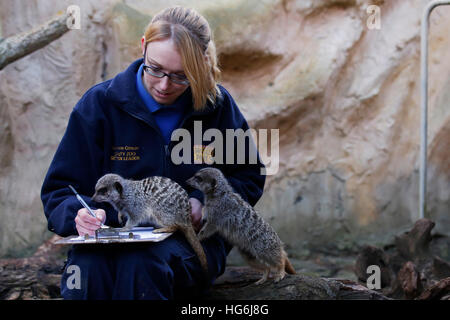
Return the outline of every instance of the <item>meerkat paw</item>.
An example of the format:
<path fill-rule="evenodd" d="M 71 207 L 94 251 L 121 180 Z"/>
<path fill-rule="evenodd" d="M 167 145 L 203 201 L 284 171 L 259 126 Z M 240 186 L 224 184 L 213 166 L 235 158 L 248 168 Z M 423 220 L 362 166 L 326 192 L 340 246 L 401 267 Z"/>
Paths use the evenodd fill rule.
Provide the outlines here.
<path fill-rule="evenodd" d="M 284 270 L 280 272 L 274 277 L 274 282 L 276 283 L 282 280 L 282 278 L 283 280 L 286 274 L 286 272 Z"/>
<path fill-rule="evenodd" d="M 120 232 L 126 232 L 130 231 L 133 227 L 129 226 L 125 226 L 120 228 L 115 228 L 115 231 Z"/>
<path fill-rule="evenodd" d="M 264 273 L 261 279 L 255 282 L 255 285 L 260 285 L 267 281 L 267 279 L 269 275 L 270 271 L 270 269 L 266 269 L 264 272 Z"/>

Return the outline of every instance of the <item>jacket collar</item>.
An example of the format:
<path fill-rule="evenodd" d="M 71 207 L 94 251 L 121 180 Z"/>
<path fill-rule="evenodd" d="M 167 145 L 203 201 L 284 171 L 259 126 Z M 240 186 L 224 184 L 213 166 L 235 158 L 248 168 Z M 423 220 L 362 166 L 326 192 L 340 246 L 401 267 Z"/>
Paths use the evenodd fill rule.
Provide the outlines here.
<path fill-rule="evenodd" d="M 153 116 L 140 97 L 137 89 L 136 80 L 136 75 L 140 67 L 143 62 L 143 58 L 140 58 L 132 63 L 126 70 L 120 73 L 112 79 L 105 92 L 106 97 L 115 105 L 124 111 L 146 122 L 154 127 L 158 127 Z M 187 113 L 186 118 L 195 115 L 203 115 L 208 114 L 214 111 L 214 105 L 208 103 L 205 109 L 201 111 L 196 111 L 191 108 Z"/>

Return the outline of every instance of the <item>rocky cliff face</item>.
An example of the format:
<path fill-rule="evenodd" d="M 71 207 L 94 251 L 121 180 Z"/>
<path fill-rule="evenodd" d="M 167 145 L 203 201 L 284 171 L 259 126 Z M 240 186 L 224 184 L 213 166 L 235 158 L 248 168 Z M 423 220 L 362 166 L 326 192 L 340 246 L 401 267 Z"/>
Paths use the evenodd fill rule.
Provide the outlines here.
<path fill-rule="evenodd" d="M 293 251 L 309 247 L 346 248 L 355 243 L 389 241 L 391 235 L 410 227 L 418 217 L 418 181 L 420 117 L 420 19 L 427 0 L 384 1 L 367 0 L 279 1 L 123 1 L 103 0 L 94 2 L 74 1 L 81 7 L 81 30 L 73 30 L 46 47 L 10 65 L 0 72 L 0 218 L 0 255 L 17 254 L 40 243 L 49 235 L 39 196 L 41 183 L 66 126 L 69 113 L 82 94 L 92 85 L 112 77 L 141 55 L 139 40 L 152 15 L 164 7 L 176 3 L 194 7 L 207 17 L 213 30 L 223 72 L 223 84 L 232 94 L 254 129 L 279 129 L 279 171 L 268 178 L 264 195 L 257 206 Z M 448 147 L 450 139 L 450 40 L 448 36 L 450 7 L 439 7 L 432 15 L 430 24 L 429 169 L 428 215 L 436 222 L 437 232 L 446 233 L 450 230 L 450 160 Z M 75 2 L 50 0 L 2 1 L 0 20 L 3 38 L 30 29 Z M 369 29 L 371 15 L 366 10 L 372 3 L 380 8 L 380 29 Z"/>

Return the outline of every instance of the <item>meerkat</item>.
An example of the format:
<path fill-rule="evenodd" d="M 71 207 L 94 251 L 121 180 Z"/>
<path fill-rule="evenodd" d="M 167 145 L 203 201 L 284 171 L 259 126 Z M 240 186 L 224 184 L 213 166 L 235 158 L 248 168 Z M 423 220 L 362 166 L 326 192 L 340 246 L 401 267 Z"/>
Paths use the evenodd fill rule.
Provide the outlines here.
<path fill-rule="evenodd" d="M 198 235 L 200 240 L 207 238 L 217 232 L 232 244 L 236 246 L 243 257 L 250 266 L 264 272 L 262 278 L 254 284 L 258 285 L 264 283 L 272 270 L 276 271 L 275 282 L 282 280 L 287 273 L 295 275 L 295 270 L 291 264 L 283 247 L 283 243 L 273 229 L 256 211 L 252 206 L 242 199 L 240 195 L 235 193 L 220 170 L 213 168 L 205 168 L 198 171 L 194 176 L 187 180 L 187 184 L 204 192 L 204 205 L 202 219 L 203 225 Z"/>
<path fill-rule="evenodd" d="M 141 224 L 152 223 L 158 228 L 152 231 L 156 233 L 181 231 L 185 236 L 197 255 L 204 271 L 208 273 L 207 259 L 199 240 L 193 228 L 191 214 L 191 206 L 187 192 L 177 183 L 169 178 L 158 176 L 149 177 L 142 180 L 137 181 L 125 179 L 116 174 L 106 174 L 97 181 L 92 199 L 97 202 L 105 202 L 110 203 L 119 214 L 119 220 L 122 224 L 123 217 L 127 217 L 127 221 L 123 229 L 126 230 Z"/>

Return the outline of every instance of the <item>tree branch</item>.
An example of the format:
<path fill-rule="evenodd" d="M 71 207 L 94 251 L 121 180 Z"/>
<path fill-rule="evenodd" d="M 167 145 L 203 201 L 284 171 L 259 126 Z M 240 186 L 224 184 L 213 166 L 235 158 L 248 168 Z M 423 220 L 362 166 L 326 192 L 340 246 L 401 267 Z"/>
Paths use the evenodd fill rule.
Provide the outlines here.
<path fill-rule="evenodd" d="M 43 47 L 65 34 L 69 29 L 67 26 L 67 20 L 73 15 L 70 13 L 65 13 L 28 32 L 26 32 L 3 39 L 0 39 L 0 71 L 9 64 Z"/>

